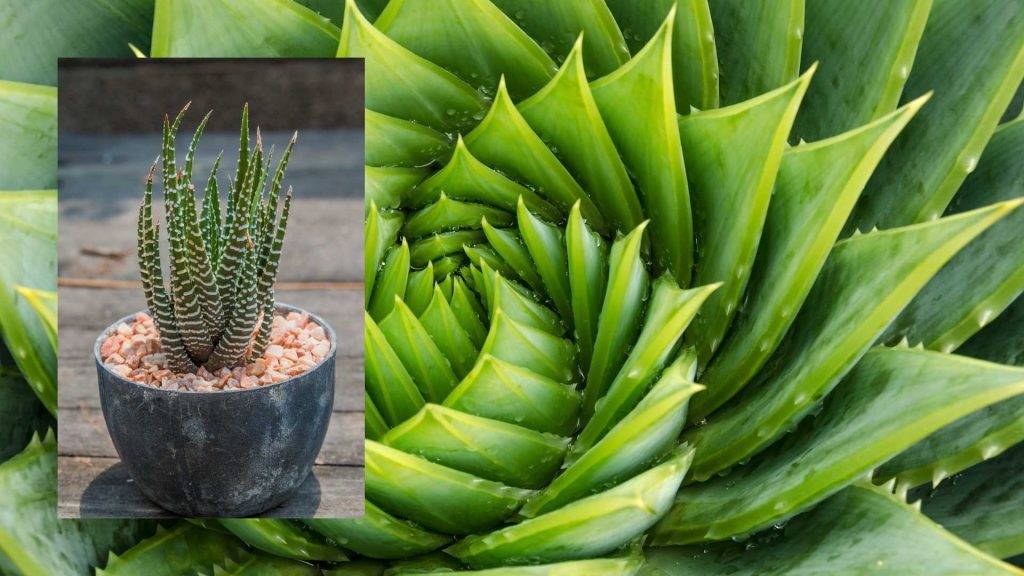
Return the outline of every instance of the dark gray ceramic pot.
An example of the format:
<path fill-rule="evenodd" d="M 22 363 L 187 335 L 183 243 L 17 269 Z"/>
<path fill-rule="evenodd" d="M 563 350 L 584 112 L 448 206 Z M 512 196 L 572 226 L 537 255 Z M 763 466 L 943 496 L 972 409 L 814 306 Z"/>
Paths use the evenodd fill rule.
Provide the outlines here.
<path fill-rule="evenodd" d="M 120 322 L 133 322 L 134 314 L 118 321 L 101 334 L 94 348 L 103 414 L 115 448 L 141 492 L 162 507 L 182 516 L 235 517 L 255 515 L 281 504 L 307 478 L 322 445 L 332 414 L 337 337 L 325 321 L 310 314 L 309 318 L 323 327 L 333 343 L 326 359 L 309 370 L 284 382 L 252 389 L 202 393 L 158 389 L 122 378 L 102 364 L 99 351 L 103 341 Z M 279 303 L 276 310 L 284 313 L 301 310 Z"/>

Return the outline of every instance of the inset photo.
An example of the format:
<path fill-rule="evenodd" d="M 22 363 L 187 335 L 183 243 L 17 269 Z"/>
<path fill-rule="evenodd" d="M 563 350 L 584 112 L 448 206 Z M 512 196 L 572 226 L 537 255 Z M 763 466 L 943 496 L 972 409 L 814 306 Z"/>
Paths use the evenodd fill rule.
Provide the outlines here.
<path fill-rule="evenodd" d="M 60 343 L 58 355 L 58 515 L 63 518 L 215 517 L 347 518 L 363 514 L 363 88 L 363 59 L 299 59 L 109 60 L 61 59 L 59 69 L 58 114 L 58 278 Z"/>

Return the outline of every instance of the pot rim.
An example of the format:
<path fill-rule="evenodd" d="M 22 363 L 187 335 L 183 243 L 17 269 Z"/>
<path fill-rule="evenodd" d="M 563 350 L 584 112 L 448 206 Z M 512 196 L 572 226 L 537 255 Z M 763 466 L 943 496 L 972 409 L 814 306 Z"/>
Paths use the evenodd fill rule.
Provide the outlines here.
<path fill-rule="evenodd" d="M 331 341 L 331 347 L 327 355 L 320 361 L 305 371 L 290 377 L 280 382 L 254 388 L 244 389 L 219 390 L 215 392 L 200 392 L 189 390 L 174 390 L 158 388 L 132 381 L 112 371 L 102 360 L 100 353 L 100 348 L 112 330 L 122 322 L 131 323 L 138 312 L 127 315 L 117 320 L 102 331 L 94 344 L 94 358 L 97 364 L 111 376 L 120 381 L 157 393 L 214 396 L 224 394 L 231 394 L 254 393 L 272 389 L 291 382 L 317 370 L 335 357 L 337 349 L 337 335 L 331 326 L 319 316 L 302 308 L 278 301 L 274 305 L 275 310 L 282 310 L 308 313 L 309 317 L 324 329 Z M 146 309 L 138 311 L 149 314 Z"/>

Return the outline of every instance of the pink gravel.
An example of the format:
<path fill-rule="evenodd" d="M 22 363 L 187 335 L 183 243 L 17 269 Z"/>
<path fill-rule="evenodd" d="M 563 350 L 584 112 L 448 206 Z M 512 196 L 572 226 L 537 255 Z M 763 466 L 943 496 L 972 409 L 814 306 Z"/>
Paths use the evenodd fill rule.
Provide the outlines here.
<path fill-rule="evenodd" d="M 306 313 L 291 312 L 284 316 L 275 314 L 272 324 L 270 342 L 262 358 L 250 359 L 251 349 L 245 357 L 250 360 L 246 365 L 230 369 L 225 367 L 212 373 L 201 366 L 196 373 L 174 373 L 166 368 L 167 358 L 163 352 L 158 333 L 151 316 L 139 312 L 132 323 L 120 323 L 101 345 L 100 352 L 102 360 L 110 370 L 129 380 L 156 388 L 200 392 L 214 392 L 223 390 L 255 388 L 284 381 L 305 372 L 327 357 L 332 343 L 322 327 L 308 318 Z"/>

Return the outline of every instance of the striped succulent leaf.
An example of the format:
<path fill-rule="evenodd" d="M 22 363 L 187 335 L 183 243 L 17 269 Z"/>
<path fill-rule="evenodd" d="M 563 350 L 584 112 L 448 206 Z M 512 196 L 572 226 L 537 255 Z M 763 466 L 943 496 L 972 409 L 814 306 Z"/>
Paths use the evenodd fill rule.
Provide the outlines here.
<path fill-rule="evenodd" d="M 202 207 L 197 205 L 192 177 L 195 150 L 210 114 L 203 118 L 190 143 L 183 169 L 178 168 L 174 158 L 175 136 L 188 104 L 172 123 L 165 116 L 162 159 L 165 209 L 169 244 L 169 287 L 165 285 L 160 261 L 159 232 L 152 215 L 152 172 L 147 180 L 145 197 L 139 212 L 139 255 L 140 273 L 149 309 L 153 315 L 173 368 L 177 371 L 192 371 L 202 365 L 210 371 L 237 365 L 248 353 L 261 354 L 267 345 L 274 307 L 273 289 L 290 209 L 291 188 L 278 217 L 281 183 L 296 136 L 291 139 L 270 183 L 269 195 L 265 193 L 271 159 L 264 163 L 261 136 L 257 127 L 255 147 L 248 149 L 248 105 L 243 110 L 239 165 L 233 185 L 229 188 L 226 222 L 222 222 L 216 173 L 221 159 L 219 154 L 204 189 Z"/>

